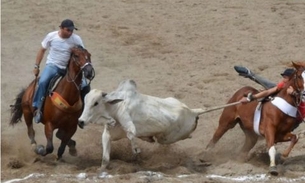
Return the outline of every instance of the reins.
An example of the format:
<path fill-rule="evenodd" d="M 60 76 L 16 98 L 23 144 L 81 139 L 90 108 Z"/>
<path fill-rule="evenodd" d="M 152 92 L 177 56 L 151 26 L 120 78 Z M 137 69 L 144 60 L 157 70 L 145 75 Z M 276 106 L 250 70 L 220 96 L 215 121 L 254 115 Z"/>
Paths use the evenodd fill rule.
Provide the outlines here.
<path fill-rule="evenodd" d="M 67 82 L 73 82 L 78 90 L 81 88 L 78 86 L 77 86 L 76 82 L 75 82 L 77 78 L 80 74 L 82 72 L 81 68 L 80 70 L 73 79 L 72 77 L 71 77 L 69 73 L 69 68 L 67 71 L 67 76 L 69 77 L 66 77 Z M 69 79 L 70 77 L 70 81 Z"/>
<path fill-rule="evenodd" d="M 295 105 L 298 106 L 299 106 L 299 105 L 301 102 L 302 97 L 300 88 L 297 81 L 298 78 L 296 77 L 298 77 L 297 74 L 295 74 L 294 79 L 294 84 L 296 88 L 297 96 L 293 97 L 295 98 Z"/>
<path fill-rule="evenodd" d="M 73 59 L 74 63 L 80 68 L 79 72 L 78 72 L 73 79 L 70 75 L 69 68 L 67 70 L 67 76 L 69 77 L 66 77 L 67 82 L 71 82 L 69 83 L 73 82 L 77 89 L 80 90 L 80 86 L 77 85 L 75 81 L 76 81 L 76 80 L 82 72 L 82 71 L 86 66 L 92 64 L 88 62 L 86 62 L 82 67 L 75 58 L 74 54 L 71 55 L 71 59 Z M 86 60 L 87 61 L 88 61 L 87 57 Z M 90 81 L 91 83 L 92 78 Z M 71 62 L 70 60 L 70 62 L 69 65 Z"/>
<path fill-rule="evenodd" d="M 297 95 L 292 97 L 294 98 L 294 104 L 297 108 L 297 111 L 299 115 L 303 120 L 304 118 L 304 117 L 300 111 L 299 107 L 302 101 L 303 96 L 303 92 L 301 90 L 297 81 L 299 76 L 296 74 L 295 73 L 294 80 L 294 84 L 296 88 L 296 91 Z"/>

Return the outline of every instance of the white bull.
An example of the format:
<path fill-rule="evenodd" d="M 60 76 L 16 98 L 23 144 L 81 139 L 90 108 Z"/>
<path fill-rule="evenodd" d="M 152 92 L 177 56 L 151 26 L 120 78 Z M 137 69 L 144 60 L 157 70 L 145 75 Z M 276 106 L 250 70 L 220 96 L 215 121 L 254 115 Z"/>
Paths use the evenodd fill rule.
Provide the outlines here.
<path fill-rule="evenodd" d="M 160 98 L 142 94 L 137 91 L 136 84 L 133 80 L 124 80 L 116 90 L 108 94 L 104 93 L 100 90 L 94 89 L 87 94 L 85 98 L 85 105 L 84 110 L 79 120 L 79 126 L 82 127 L 90 122 L 93 123 L 100 122 L 101 124 L 100 118 L 104 118 L 108 120 L 108 124 L 104 124 L 104 131 L 102 137 L 103 155 L 101 167 L 102 169 L 106 168 L 109 163 L 110 157 L 110 140 L 118 140 L 127 137 L 131 142 L 132 149 L 134 154 L 140 153 L 140 150 L 133 139 L 136 137 L 152 142 L 156 141 L 161 144 L 168 144 L 188 138 L 192 132 L 196 129 L 198 116 L 206 111 L 202 109 L 191 109 L 181 102 L 174 98 Z"/>

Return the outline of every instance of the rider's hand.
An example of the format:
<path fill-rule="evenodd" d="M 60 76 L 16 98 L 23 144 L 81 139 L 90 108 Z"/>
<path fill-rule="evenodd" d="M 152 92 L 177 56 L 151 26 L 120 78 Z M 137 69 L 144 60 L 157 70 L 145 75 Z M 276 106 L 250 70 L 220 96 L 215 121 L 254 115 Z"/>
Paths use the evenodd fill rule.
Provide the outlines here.
<path fill-rule="evenodd" d="M 250 102 L 255 100 L 256 99 L 251 92 L 247 94 L 247 100 Z"/>
<path fill-rule="evenodd" d="M 292 86 L 289 86 L 287 90 L 287 94 L 292 95 L 293 95 L 294 90 Z"/>
<path fill-rule="evenodd" d="M 249 93 L 243 97 L 240 101 L 240 102 L 244 104 L 244 103 L 248 103 L 254 100 L 255 100 L 255 99 L 252 93 Z"/>
<path fill-rule="evenodd" d="M 246 103 L 249 103 L 249 99 L 248 101 L 247 97 L 244 97 L 239 101 L 244 104 Z"/>
<path fill-rule="evenodd" d="M 39 71 L 39 66 L 35 65 L 34 69 L 33 70 L 33 74 L 37 77 L 39 75 L 40 69 Z"/>

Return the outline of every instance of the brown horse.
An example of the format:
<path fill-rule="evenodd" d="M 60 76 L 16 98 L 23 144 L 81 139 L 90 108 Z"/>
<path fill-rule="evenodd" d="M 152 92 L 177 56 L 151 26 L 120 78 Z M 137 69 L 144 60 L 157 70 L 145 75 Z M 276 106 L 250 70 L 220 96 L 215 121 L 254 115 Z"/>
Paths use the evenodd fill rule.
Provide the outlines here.
<path fill-rule="evenodd" d="M 219 120 L 219 125 L 208 145 L 207 148 L 213 147 L 224 134 L 238 123 L 246 136 L 244 145 L 241 150 L 242 157 L 247 157 L 249 151 L 253 148 L 257 141 L 259 136 L 263 136 L 266 140 L 270 161 L 270 166 L 269 171 L 273 176 L 278 174 L 275 161 L 276 152 L 275 145 L 278 142 L 285 142 L 290 141 L 290 146 L 286 149 L 282 155 L 283 157 L 287 157 L 298 140 L 297 136 L 291 133 L 296 122 L 295 116 L 297 111 L 297 107 L 301 101 L 302 93 L 304 89 L 305 74 L 304 70 L 305 68 L 305 64 L 297 63 L 291 63 L 296 69 L 295 73 L 291 76 L 286 86 L 275 95 L 273 101 L 265 101 L 260 105 L 257 100 L 246 104 L 239 104 L 225 108 L 222 113 Z M 252 94 L 258 93 L 258 90 L 248 86 L 240 89 L 232 96 L 228 103 L 232 103 L 238 101 L 247 94 L 251 92 Z M 293 114 L 288 115 L 288 112 L 283 112 L 279 109 L 280 107 L 275 106 L 275 101 L 281 101 L 280 103 L 290 106 Z M 259 104 L 261 108 L 260 119 L 260 123 L 254 127 L 254 114 Z M 290 85 L 298 92 L 298 96 L 289 95 L 286 90 Z"/>
<path fill-rule="evenodd" d="M 91 81 L 94 76 L 94 70 L 91 64 L 91 54 L 85 49 L 79 46 L 72 48 L 71 56 L 68 64 L 66 73 L 49 95 L 45 100 L 43 110 L 43 117 L 42 122 L 45 126 L 45 134 L 47 141 L 46 149 L 43 145 L 37 145 L 35 139 L 35 132 L 33 128 L 33 112 L 32 102 L 36 84 L 38 79 L 33 80 L 27 88 L 22 90 L 17 96 L 15 103 L 12 107 L 11 111 L 12 115 L 10 124 L 14 125 L 21 120 L 22 115 L 24 115 L 25 122 L 27 126 L 27 134 L 36 153 L 43 156 L 53 152 L 53 130 L 58 129 L 56 137 L 60 139 L 61 143 L 57 153 L 57 159 L 60 160 L 68 144 L 70 154 L 75 156 L 77 152 L 75 147 L 77 143 L 71 139 L 77 129 L 78 119 L 82 112 L 82 102 L 80 96 L 80 88 L 83 75 Z"/>

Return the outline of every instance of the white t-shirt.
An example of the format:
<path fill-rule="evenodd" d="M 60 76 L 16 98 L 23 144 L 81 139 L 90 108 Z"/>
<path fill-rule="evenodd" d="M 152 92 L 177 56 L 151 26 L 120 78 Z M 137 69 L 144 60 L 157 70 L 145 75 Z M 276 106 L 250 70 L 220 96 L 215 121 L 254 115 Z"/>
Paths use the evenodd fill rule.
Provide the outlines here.
<path fill-rule="evenodd" d="M 55 32 L 50 32 L 44 39 L 41 44 L 42 44 L 42 47 L 46 49 L 50 48 L 47 58 L 46 64 L 51 63 L 62 69 L 66 68 L 71 55 L 71 48 L 80 45 L 84 47 L 83 43 L 80 37 L 80 36 L 77 35 L 73 33 L 69 38 L 64 39 L 59 36 L 59 31 L 53 31 Z"/>

